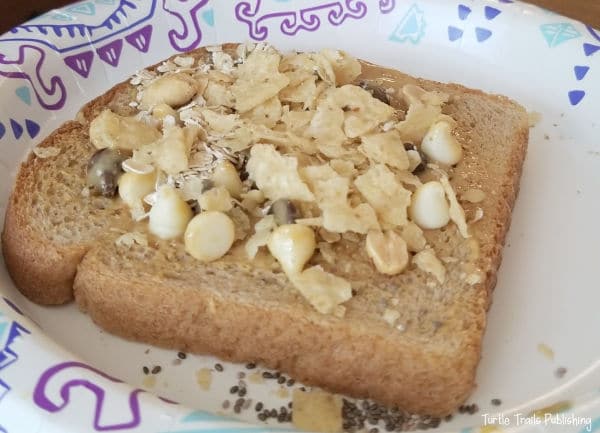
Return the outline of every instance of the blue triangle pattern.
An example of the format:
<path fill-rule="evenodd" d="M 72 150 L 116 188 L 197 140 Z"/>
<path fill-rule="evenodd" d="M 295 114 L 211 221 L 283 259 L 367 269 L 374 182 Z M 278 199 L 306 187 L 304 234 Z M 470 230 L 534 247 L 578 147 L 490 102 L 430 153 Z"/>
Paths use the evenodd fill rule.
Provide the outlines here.
<path fill-rule="evenodd" d="M 23 127 L 17 122 L 13 119 L 10 119 L 10 122 L 11 126 L 14 136 L 17 140 L 22 136 L 23 132 Z"/>
<path fill-rule="evenodd" d="M 465 5 L 461 4 L 459 4 L 458 9 L 458 14 L 460 19 L 464 21 L 465 20 L 467 19 L 470 14 L 471 14 L 472 10 L 471 8 Z"/>
<path fill-rule="evenodd" d="M 584 43 L 584 51 L 585 55 L 589 57 L 590 56 L 594 54 L 600 50 L 600 46 L 595 45 L 587 43 Z"/>
<path fill-rule="evenodd" d="M 39 124 L 38 124 L 32 120 L 26 118 L 25 122 L 25 126 L 27 131 L 29 135 L 32 139 L 36 137 L 39 133 L 40 132 L 40 128 Z"/>
<path fill-rule="evenodd" d="M 19 99 L 28 105 L 31 105 L 31 94 L 29 88 L 25 86 L 24 86 L 17 88 L 15 91 L 15 93 Z"/>
<path fill-rule="evenodd" d="M 76 4 L 65 9 L 67 12 L 72 13 L 86 15 L 91 16 L 95 15 L 96 12 L 94 3 L 89 2 L 84 3 Z"/>
<path fill-rule="evenodd" d="M 201 16 L 202 16 L 202 18 L 209 26 L 213 27 L 214 25 L 214 11 L 212 8 L 203 12 Z"/>
<path fill-rule="evenodd" d="M 589 66 L 575 66 L 574 69 L 575 76 L 578 81 L 580 81 L 584 79 L 588 72 L 590 68 Z"/>
<path fill-rule="evenodd" d="M 571 105 L 575 106 L 579 104 L 582 101 L 586 94 L 585 91 L 581 90 L 572 90 L 574 91 L 570 91 L 568 95 Z"/>
<path fill-rule="evenodd" d="M 1 140 L 4 136 L 6 132 L 6 129 L 4 125 L 0 122 L 0 138 Z"/>
<path fill-rule="evenodd" d="M 497 16 L 501 14 L 501 11 L 498 9 L 490 6 L 486 6 L 484 10 L 486 19 L 488 20 L 492 20 L 496 18 Z"/>
<path fill-rule="evenodd" d="M 488 29 L 477 27 L 475 30 L 477 39 L 480 43 L 485 41 L 491 37 L 493 32 Z"/>
<path fill-rule="evenodd" d="M 448 29 L 448 36 L 450 41 L 455 41 L 461 38 L 462 38 L 464 32 L 463 30 L 453 26 L 449 26 Z"/>

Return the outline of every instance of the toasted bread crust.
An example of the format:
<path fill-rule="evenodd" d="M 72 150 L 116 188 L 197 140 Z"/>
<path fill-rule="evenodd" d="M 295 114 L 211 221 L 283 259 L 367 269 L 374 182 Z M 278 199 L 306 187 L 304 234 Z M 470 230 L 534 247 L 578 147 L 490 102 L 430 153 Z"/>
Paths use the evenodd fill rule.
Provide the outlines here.
<path fill-rule="evenodd" d="M 50 242 L 38 229 L 29 225 L 26 205 L 19 199 L 33 185 L 28 181 L 32 167 L 32 157 L 22 166 L 8 207 L 2 239 L 3 251 L 8 269 L 17 286 L 32 301 L 44 304 L 59 304 L 72 300 L 74 288 L 76 302 L 96 323 L 110 332 L 134 340 L 190 352 L 214 354 L 224 359 L 243 362 L 254 361 L 287 372 L 303 382 L 357 397 L 365 397 L 412 412 L 444 416 L 464 402 L 475 386 L 475 371 L 480 358 L 482 337 L 502 255 L 502 251 L 518 189 L 528 138 L 528 127 L 525 111 L 509 99 L 458 86 L 416 79 L 397 72 L 389 72 L 397 82 L 413 82 L 427 88 L 490 99 L 519 118 L 505 142 L 510 143 L 507 167 L 498 180 L 494 198 L 493 225 L 486 230 L 491 239 L 484 247 L 478 265 L 485 273 L 484 279 L 472 288 L 471 309 L 474 313 L 473 321 L 458 350 L 445 351 L 433 344 L 424 344 L 394 332 L 384 335 L 373 332 L 370 328 L 355 327 L 347 320 L 319 320 L 302 309 L 284 305 L 272 306 L 254 304 L 216 293 L 205 286 L 188 284 L 148 273 L 141 281 L 136 273 L 116 273 L 96 249 L 85 244 L 58 244 Z M 122 83 L 85 106 L 78 115 L 79 122 L 68 123 L 43 142 L 41 146 L 48 146 L 72 128 L 83 128 L 103 107 L 114 107 L 127 114 L 117 100 L 132 88 L 126 83 Z M 206 56 L 206 50 L 200 48 L 192 54 L 197 57 Z M 237 279 L 234 284 L 247 285 L 248 279 Z"/>
<path fill-rule="evenodd" d="M 31 153 L 21 166 L 7 207 L 2 239 L 2 249 L 7 268 L 15 284 L 26 297 L 36 303 L 47 305 L 57 305 L 67 303 L 73 299 L 73 283 L 77 266 L 85 253 L 86 247 L 79 245 L 64 246 L 51 243 L 40 232 L 38 227 L 33 226 L 29 214 L 29 203 L 23 199 L 30 194 L 34 184 L 32 176 L 36 169 L 35 157 Z M 44 147 L 53 146 L 57 140 L 80 126 L 77 122 L 67 122 L 45 139 L 39 146 Z"/>

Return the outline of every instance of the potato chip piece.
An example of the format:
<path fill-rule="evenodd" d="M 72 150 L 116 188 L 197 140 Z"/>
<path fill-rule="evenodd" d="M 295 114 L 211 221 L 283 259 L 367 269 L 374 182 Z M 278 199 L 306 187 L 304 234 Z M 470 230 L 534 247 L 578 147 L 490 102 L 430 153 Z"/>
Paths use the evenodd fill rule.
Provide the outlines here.
<path fill-rule="evenodd" d="M 270 48 L 265 49 L 255 49 L 248 57 L 245 62 L 240 65 L 237 70 L 238 79 L 231 87 L 231 91 L 235 99 L 235 108 L 242 113 L 250 110 L 260 104 L 275 96 L 284 88 L 289 84 L 289 79 L 283 74 L 279 72 L 279 68 L 280 56 L 278 52 Z"/>
<path fill-rule="evenodd" d="M 322 212 L 323 222 L 323 227 L 331 232 L 342 233 L 349 231 L 365 234 L 370 229 L 378 229 L 379 225 L 375 211 L 370 205 L 363 203 L 354 208 L 348 203 L 349 179 L 340 175 L 328 165 L 305 167 L 301 169 L 301 174 L 311 187 L 317 199 L 317 203 Z"/>
<path fill-rule="evenodd" d="M 371 134 L 361 137 L 362 143 L 358 149 L 370 159 L 379 163 L 383 163 L 401 170 L 405 170 L 409 168 L 409 160 L 405 148 L 398 131 L 392 130 L 382 133 Z"/>
<path fill-rule="evenodd" d="M 411 192 L 405 189 L 396 179 L 393 173 L 384 164 L 378 164 L 371 167 L 363 174 L 357 177 L 354 184 L 367 201 L 376 211 L 385 228 L 392 228 L 396 226 L 404 226 L 407 222 L 407 209 L 410 204 Z"/>
<path fill-rule="evenodd" d="M 353 162 L 348 160 L 342 159 L 332 159 L 329 163 L 332 168 L 341 176 L 348 178 L 353 178 L 358 172 Z"/>
<path fill-rule="evenodd" d="M 222 114 L 206 108 L 199 111 L 207 124 L 209 133 L 215 134 L 224 134 L 232 132 L 234 129 L 239 128 L 242 124 L 242 122 L 237 114 Z"/>
<path fill-rule="evenodd" d="M 249 178 L 253 180 L 268 199 L 275 201 L 279 199 L 286 198 L 291 200 L 314 201 L 314 195 L 300 177 L 298 173 L 298 163 L 296 157 L 283 156 L 276 150 L 274 146 L 266 144 L 256 144 L 252 148 L 246 167 L 249 174 Z"/>
<path fill-rule="evenodd" d="M 347 139 L 343 129 L 345 118 L 342 108 L 336 104 L 332 97 L 326 97 L 319 102 L 315 113 L 311 120 L 310 125 L 307 131 L 307 135 L 315 139 L 318 146 L 323 146 L 329 148 L 341 147 L 342 143 Z"/>
<path fill-rule="evenodd" d="M 295 86 L 312 77 L 316 76 L 315 71 L 317 67 L 316 63 L 311 59 L 309 54 L 305 53 L 291 53 L 283 57 L 280 63 L 280 71 L 286 74 L 289 80 L 289 86 Z"/>
<path fill-rule="evenodd" d="M 413 85 L 405 85 L 402 90 L 404 98 L 409 105 L 409 108 L 404 121 L 400 122 L 396 125 L 396 129 L 400 132 L 401 137 L 406 141 L 414 143 L 420 143 L 427 132 L 433 124 L 441 120 L 446 120 L 452 124 L 456 123 L 450 116 L 442 115 L 442 105 L 449 100 L 449 95 L 441 92 L 434 91 L 428 92 L 417 86 Z"/>
<path fill-rule="evenodd" d="M 345 52 L 338 50 L 325 49 L 320 52 L 324 57 L 328 59 L 334 72 L 336 79 L 336 84 L 339 86 L 352 83 L 361 73 L 362 68 L 360 63 L 357 59 Z"/>
<path fill-rule="evenodd" d="M 206 101 L 206 105 L 212 107 L 223 106 L 233 108 L 235 104 L 233 95 L 230 89 L 230 86 L 212 81 L 209 81 L 204 91 L 203 96 Z"/>
<path fill-rule="evenodd" d="M 327 57 L 321 53 L 310 53 L 309 56 L 314 61 L 315 65 L 315 70 L 318 76 L 326 83 L 330 86 L 334 87 L 337 85 L 336 80 L 336 76 L 331 63 Z"/>
<path fill-rule="evenodd" d="M 446 197 L 450 205 L 449 214 L 450 212 L 450 218 L 457 226 L 461 235 L 465 238 L 469 238 L 468 227 L 466 221 L 465 213 L 463 209 L 459 203 L 457 199 L 454 191 L 447 177 L 445 176 L 441 176 L 440 181 L 443 187 L 446 194 Z"/>
<path fill-rule="evenodd" d="M 256 232 L 246 241 L 245 250 L 249 259 L 254 259 L 260 247 L 266 246 L 268 242 L 271 232 L 276 226 L 275 220 L 273 215 L 267 215 L 256 223 L 254 228 Z"/>
<path fill-rule="evenodd" d="M 281 118 L 282 114 L 282 106 L 279 98 L 274 97 L 248 111 L 242 117 L 253 123 L 263 125 L 268 128 L 273 128 Z"/>
<path fill-rule="evenodd" d="M 425 249 L 414 256 L 412 260 L 417 267 L 425 272 L 432 274 L 436 278 L 440 284 L 444 283 L 446 279 L 446 270 L 443 264 L 436 256 L 432 249 Z"/>
<path fill-rule="evenodd" d="M 331 314 L 338 305 L 348 300 L 352 297 L 352 291 L 350 283 L 344 279 L 336 276 L 323 270 L 320 266 L 313 266 L 296 275 L 291 277 L 292 282 L 296 288 L 316 310 L 323 314 Z"/>
<path fill-rule="evenodd" d="M 229 148 L 232 152 L 239 152 L 247 149 L 256 142 L 256 137 L 252 128 L 243 123 L 240 127 L 222 137 L 217 138 L 216 142 L 217 146 Z"/>
<path fill-rule="evenodd" d="M 412 252 L 419 252 L 423 250 L 426 246 L 426 238 L 424 237 L 423 230 L 414 223 L 410 221 L 402 228 L 401 236 L 407 244 L 408 250 Z"/>
<path fill-rule="evenodd" d="M 314 109 L 317 95 L 316 76 L 312 76 L 299 84 L 287 87 L 280 92 L 279 97 L 282 101 L 294 103 L 299 103 L 303 104 L 303 109 Z"/>
<path fill-rule="evenodd" d="M 370 230 L 379 230 L 380 228 L 375 211 L 369 204 L 363 203 L 353 208 L 347 203 L 341 204 L 333 204 L 321 203 L 323 214 L 323 227 L 329 231 L 338 233 L 353 232 L 362 234 L 366 234 Z"/>
<path fill-rule="evenodd" d="M 308 127 L 315 113 L 314 111 L 290 111 L 288 107 L 284 107 L 283 112 L 281 119 L 284 124 L 289 131 L 295 134 L 303 135 Z"/>
<path fill-rule="evenodd" d="M 195 138 L 194 131 L 187 127 L 183 128 L 176 126 L 164 130 L 163 138 L 157 141 L 154 146 L 152 152 L 153 162 L 157 168 L 167 173 L 172 175 L 188 169 L 189 165 L 189 156 L 192 145 Z"/>
<path fill-rule="evenodd" d="M 345 85 L 336 89 L 332 93 L 332 97 L 336 106 L 344 109 L 344 129 L 345 135 L 351 138 L 355 138 L 364 135 L 373 130 L 378 126 L 392 119 L 395 112 L 394 108 L 382 102 L 375 98 L 366 90 L 354 85 Z"/>

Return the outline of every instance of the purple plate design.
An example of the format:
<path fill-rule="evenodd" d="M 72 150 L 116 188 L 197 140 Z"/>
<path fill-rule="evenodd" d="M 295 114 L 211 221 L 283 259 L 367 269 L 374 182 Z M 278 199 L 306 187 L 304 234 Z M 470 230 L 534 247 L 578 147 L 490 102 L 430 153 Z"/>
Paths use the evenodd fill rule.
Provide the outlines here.
<path fill-rule="evenodd" d="M 282 33 L 288 36 L 294 36 L 302 30 L 310 32 L 317 31 L 321 26 L 322 16 L 326 16 L 329 23 L 334 26 L 339 26 L 347 19 L 361 19 L 366 15 L 367 7 L 363 1 L 347 0 L 336 2 L 329 2 L 304 9 L 260 14 L 262 0 L 253 0 L 254 4 L 244 1 L 237 4 L 235 8 L 235 15 L 237 20 L 247 24 L 250 38 L 259 41 L 264 41 L 269 35 L 269 28 L 265 23 L 272 20 L 280 21 L 279 27 Z"/>
<path fill-rule="evenodd" d="M 84 363 L 71 361 L 57 364 L 46 370 L 39 379 L 33 393 L 33 401 L 40 408 L 51 413 L 58 412 L 62 410 L 71 403 L 70 390 L 77 387 L 83 387 L 95 395 L 95 406 L 93 410 L 93 427 L 95 431 L 122 431 L 136 428 L 141 422 L 140 404 L 137 396 L 144 391 L 140 389 L 134 389 L 130 391 L 127 402 L 131 416 L 131 420 L 106 424 L 101 423 L 101 418 L 110 417 L 103 414 L 105 399 L 110 397 L 111 389 L 99 381 L 94 381 L 84 378 L 88 374 L 80 374 L 90 372 L 102 379 L 117 383 L 122 382 Z M 60 398 L 52 398 L 47 393 L 47 387 L 60 387 Z"/>

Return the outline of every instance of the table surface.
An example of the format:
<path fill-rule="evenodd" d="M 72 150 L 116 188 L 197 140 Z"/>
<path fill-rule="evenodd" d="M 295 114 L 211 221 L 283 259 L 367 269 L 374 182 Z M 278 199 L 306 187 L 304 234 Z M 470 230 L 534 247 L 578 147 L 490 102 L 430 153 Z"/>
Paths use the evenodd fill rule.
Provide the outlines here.
<path fill-rule="evenodd" d="M 17 3 L 6 0 L 0 0 L 0 34 L 4 33 L 12 27 L 52 8 L 61 6 L 73 2 L 73 0 L 21 0 Z M 528 0 L 531 2 L 582 21 L 600 30 L 600 0 Z"/>

